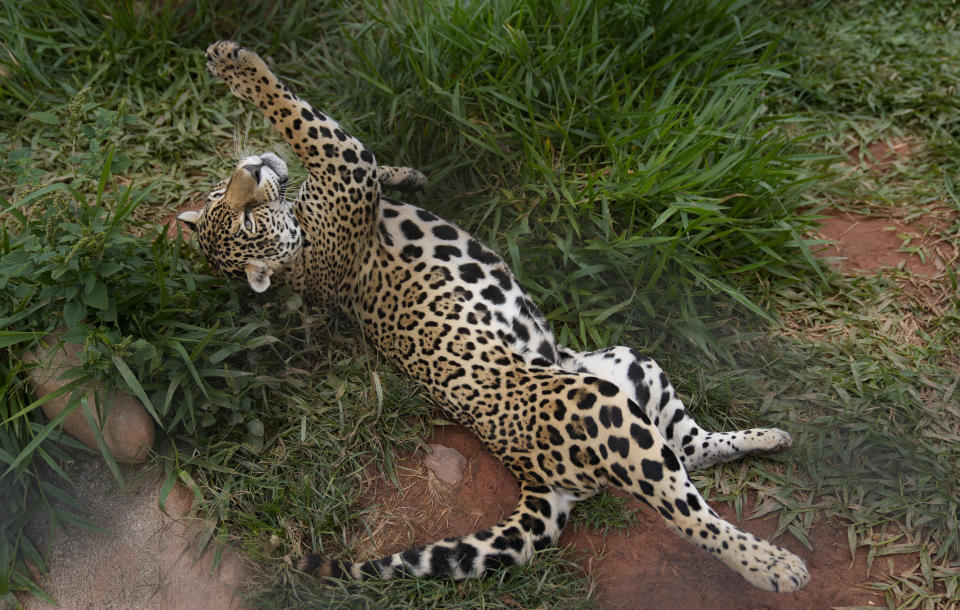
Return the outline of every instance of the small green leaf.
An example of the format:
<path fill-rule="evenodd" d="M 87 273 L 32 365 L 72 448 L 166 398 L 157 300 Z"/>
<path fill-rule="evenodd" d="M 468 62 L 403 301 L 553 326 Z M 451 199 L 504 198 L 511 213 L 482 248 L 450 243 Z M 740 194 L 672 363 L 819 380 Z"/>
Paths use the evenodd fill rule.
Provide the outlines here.
<path fill-rule="evenodd" d="M 70 301 L 64 306 L 63 313 L 65 323 L 69 329 L 75 328 L 80 321 L 86 316 L 86 306 L 82 303 L 75 301 Z"/>
<path fill-rule="evenodd" d="M 105 284 L 98 280 L 93 285 L 91 289 L 82 297 L 85 304 L 96 309 L 103 310 L 107 308 L 109 304 L 109 299 L 107 289 Z"/>
<path fill-rule="evenodd" d="M 60 123 L 61 119 L 54 114 L 49 112 L 43 111 L 39 111 L 35 112 L 29 113 L 30 118 L 45 124 L 56 125 Z"/>
<path fill-rule="evenodd" d="M 32 272 L 33 263 L 28 252 L 18 249 L 4 255 L 0 261 L 0 274 L 11 277 L 21 277 L 26 269 L 30 268 Z"/>
<path fill-rule="evenodd" d="M 109 262 L 104 262 L 98 265 L 97 270 L 100 276 L 106 277 L 115 273 L 120 270 L 124 266 L 120 263 L 115 261 L 107 261 Z"/>

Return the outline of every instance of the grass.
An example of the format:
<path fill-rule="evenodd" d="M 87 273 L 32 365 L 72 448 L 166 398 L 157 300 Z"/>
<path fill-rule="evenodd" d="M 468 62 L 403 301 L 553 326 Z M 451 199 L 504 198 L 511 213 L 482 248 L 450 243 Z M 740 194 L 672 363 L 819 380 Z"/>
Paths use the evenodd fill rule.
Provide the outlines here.
<path fill-rule="evenodd" d="M 621 495 L 614 495 L 608 491 L 604 491 L 577 504 L 571 516 L 571 522 L 577 530 L 584 529 L 599 531 L 605 535 L 609 530 L 620 531 L 625 531 L 638 522 L 636 512 L 627 506 L 632 503 L 629 498 Z"/>
<path fill-rule="evenodd" d="M 212 40 L 230 36 L 258 50 L 293 87 L 340 119 L 388 164 L 415 166 L 431 174 L 430 191 L 413 200 L 458 221 L 505 255 L 566 342 L 589 348 L 620 342 L 644 346 L 662 362 L 700 420 L 716 429 L 775 423 L 794 433 L 796 450 L 786 459 L 741 462 L 696 475 L 708 495 L 747 510 L 745 491 L 780 515 L 781 530 L 801 539 L 818 518 L 835 518 L 848 527 L 851 548 L 878 565 L 888 553 L 918 551 L 916 572 L 876 581 L 893 606 L 932 607 L 957 595 L 960 552 L 958 517 L 957 298 L 932 306 L 909 296 L 906 273 L 846 279 L 812 259 L 810 229 L 823 207 L 910 217 L 939 213 L 956 242 L 957 67 L 956 9 L 936 2 L 895 3 L 593 2 L 496 1 L 477 7 L 404 1 L 325 6 L 321 15 L 304 3 L 266 3 L 224 8 L 209 2 L 92 4 L 61 0 L 0 8 L 0 25 L 7 34 L 0 60 L 0 195 L 3 199 L 2 380 L 0 462 L 17 465 L 0 476 L 0 500 L 12 506 L 0 549 L 0 600 L 12 589 L 34 588 L 22 560 L 43 568 L 43 554 L 21 532 L 30 506 L 60 511 L 60 523 L 82 520 L 82 508 L 63 509 L 69 483 L 40 484 L 39 466 L 69 459 L 36 411 L 17 356 L 34 337 L 66 321 L 86 348 L 83 374 L 141 390 L 163 429 L 156 459 L 167 472 L 166 492 L 179 480 L 201 497 L 207 522 L 198 546 L 229 539 L 277 574 L 262 603 L 287 606 L 400 604 L 534 606 L 580 605 L 593 588 L 558 552 L 544 553 L 531 566 L 477 583 L 396 583 L 323 592 L 282 569 L 308 546 L 349 556 L 365 466 L 391 473 L 396 455 L 417 450 L 434 414 L 416 392 L 337 318 L 301 308 L 294 294 L 255 299 L 244 289 L 207 276 L 192 247 L 149 226 L 197 197 L 227 171 L 241 148 L 286 150 L 260 118 L 204 75 L 201 50 Z M 841 160 L 875 142 L 907 140 L 912 153 L 883 174 Z M 616 497 L 604 495 L 577 510 L 582 524 L 628 525 Z M 59 272 L 43 253 L 69 255 L 74 243 L 64 219 L 88 236 L 85 267 Z M 943 285 L 956 296 L 956 272 L 947 269 Z M 121 270 L 91 266 L 93 260 L 127 263 Z"/>

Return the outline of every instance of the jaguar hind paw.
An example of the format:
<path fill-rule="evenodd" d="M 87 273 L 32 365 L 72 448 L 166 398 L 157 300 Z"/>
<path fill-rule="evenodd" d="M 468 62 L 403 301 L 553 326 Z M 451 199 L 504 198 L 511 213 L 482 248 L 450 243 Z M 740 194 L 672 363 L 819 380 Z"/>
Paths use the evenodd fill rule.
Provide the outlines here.
<path fill-rule="evenodd" d="M 810 581 L 810 574 L 803 559 L 787 550 L 762 540 L 755 540 L 753 544 L 749 546 L 752 550 L 739 566 L 730 566 L 735 568 L 740 567 L 740 573 L 748 582 L 761 589 L 774 592 L 787 593 L 797 591 Z"/>

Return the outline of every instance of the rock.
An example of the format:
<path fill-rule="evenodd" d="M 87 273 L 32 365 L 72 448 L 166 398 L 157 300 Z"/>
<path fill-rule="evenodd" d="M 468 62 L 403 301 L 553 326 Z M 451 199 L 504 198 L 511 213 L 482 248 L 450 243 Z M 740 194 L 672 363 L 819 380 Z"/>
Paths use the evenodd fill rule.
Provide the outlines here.
<path fill-rule="evenodd" d="M 109 395 L 100 384 L 96 382 L 88 389 L 86 398 L 96 418 L 97 414 L 95 394 L 99 391 L 102 401 L 101 408 L 105 414 L 102 420 L 98 422 L 104 441 L 114 459 L 121 462 L 144 462 L 154 442 L 154 430 L 153 421 L 143 406 L 136 398 L 118 390 Z M 60 338 L 65 329 L 61 328 L 44 338 L 39 346 L 23 355 L 25 363 L 38 365 L 28 369 L 27 373 L 38 398 L 46 395 L 66 385 L 68 381 L 59 379 L 65 371 L 81 363 L 78 357 L 80 346 L 61 342 Z M 82 408 L 78 407 L 63 420 L 63 431 L 94 450 L 99 450 L 94 433 Z M 67 393 L 42 405 L 42 410 L 49 419 L 59 414 L 67 405 L 71 393 Z"/>
<path fill-rule="evenodd" d="M 432 471 L 439 480 L 451 486 L 459 483 L 462 477 L 462 473 L 466 465 L 466 459 L 460 452 L 455 449 L 438 444 L 434 444 L 430 445 L 432 452 L 424 458 L 424 464 Z"/>

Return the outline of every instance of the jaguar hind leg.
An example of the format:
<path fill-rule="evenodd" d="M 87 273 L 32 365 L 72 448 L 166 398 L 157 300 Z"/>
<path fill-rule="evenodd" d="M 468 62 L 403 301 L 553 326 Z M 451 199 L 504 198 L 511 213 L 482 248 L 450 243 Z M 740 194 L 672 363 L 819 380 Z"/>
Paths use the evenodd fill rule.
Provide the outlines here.
<path fill-rule="evenodd" d="M 593 482 L 612 485 L 629 493 L 657 510 L 671 529 L 690 542 L 704 549 L 756 587 L 769 591 L 790 592 L 801 588 L 810 578 L 803 560 L 792 553 L 739 529 L 721 518 L 709 507 L 692 482 L 677 455 L 644 410 L 613 383 L 596 377 L 581 375 L 579 384 L 570 386 L 569 393 L 570 404 L 553 412 L 551 420 L 543 426 L 555 444 L 566 448 L 569 458 L 564 475 L 569 484 Z"/>
<path fill-rule="evenodd" d="M 526 563 L 534 553 L 554 543 L 561 533 L 576 496 L 541 485 L 521 484 L 519 504 L 505 520 L 489 528 L 464 536 L 446 539 L 410 549 L 368 562 L 352 562 L 326 558 L 317 554 L 308 554 L 301 558 L 297 567 L 304 572 L 326 578 L 364 580 L 373 578 L 384 579 L 411 577 L 426 578 L 445 577 L 457 580 L 480 577 L 501 567 Z"/>
<path fill-rule="evenodd" d="M 611 453 L 610 461 L 620 467 L 611 467 L 610 482 L 656 508 L 674 532 L 708 552 L 753 585 L 766 591 L 791 592 L 801 589 L 809 580 L 809 574 L 802 559 L 790 552 L 742 530 L 722 519 L 707 504 L 691 481 L 674 452 L 651 424 L 645 424 L 637 404 L 631 403 L 633 413 L 624 423 L 623 430 L 630 429 L 630 444 L 627 457 L 623 459 L 624 446 L 620 445 L 620 453 Z"/>
<path fill-rule="evenodd" d="M 614 383 L 642 408 L 688 471 L 702 469 L 718 463 L 732 461 L 748 455 L 780 452 L 790 447 L 793 438 L 786 431 L 773 428 L 757 428 L 731 432 L 709 432 L 699 426 L 685 408 L 663 372 L 654 360 L 631 348 L 620 346 L 582 353 L 566 348 L 561 349 L 561 366 L 568 370 L 588 373 Z"/>

